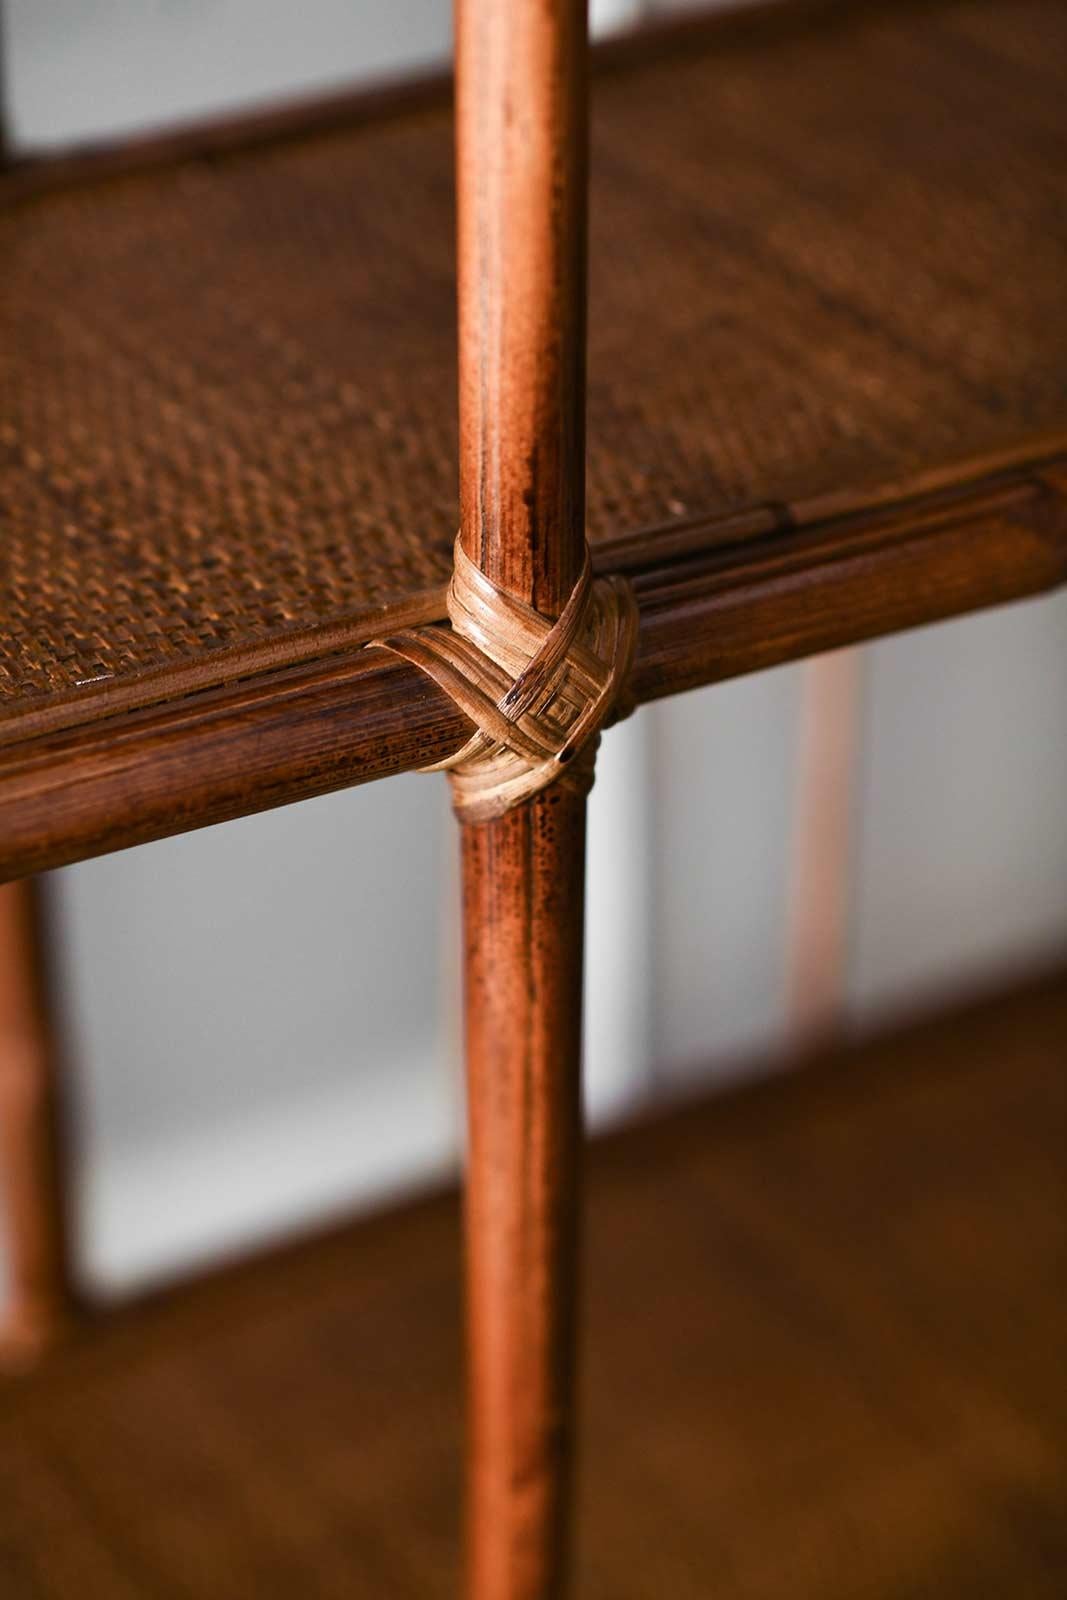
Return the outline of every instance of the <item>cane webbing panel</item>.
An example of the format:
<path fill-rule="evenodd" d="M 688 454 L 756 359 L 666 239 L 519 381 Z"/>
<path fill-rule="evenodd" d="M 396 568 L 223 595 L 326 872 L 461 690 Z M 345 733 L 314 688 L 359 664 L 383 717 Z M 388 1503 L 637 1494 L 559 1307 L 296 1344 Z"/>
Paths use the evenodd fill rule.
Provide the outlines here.
<path fill-rule="evenodd" d="M 583 1343 L 575 1595 L 603 1600 L 1062 1600 L 1067 1518 L 1063 1160 L 1067 983 L 852 1052 L 840 1062 L 616 1136 L 591 1151 L 582 1300 Z M 0 1588 L 5 1600 L 451 1600 L 459 1593 L 461 1415 L 460 1214 L 452 1200 L 437 1200 L 362 1224 L 84 1328 L 36 1373 L 0 1388 Z"/>
<path fill-rule="evenodd" d="M 14 735 L 20 710 L 153 670 L 241 652 L 242 670 L 293 633 L 397 604 L 447 580 L 456 521 L 451 117 L 444 106 L 334 133 L 30 197 L 4 208 L 0 223 L 0 706 Z M 589 510 L 590 539 L 766 501 L 788 502 L 847 485 L 908 480 L 931 465 L 965 458 L 1067 426 L 1067 9 L 1055 0 L 978 0 L 930 7 L 886 6 L 776 22 L 600 78 L 595 89 L 590 323 Z"/>

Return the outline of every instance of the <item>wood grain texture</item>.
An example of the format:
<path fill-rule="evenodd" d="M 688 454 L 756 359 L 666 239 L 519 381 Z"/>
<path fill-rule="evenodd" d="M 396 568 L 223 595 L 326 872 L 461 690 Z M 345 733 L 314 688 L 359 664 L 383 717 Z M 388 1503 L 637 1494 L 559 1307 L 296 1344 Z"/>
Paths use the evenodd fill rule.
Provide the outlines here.
<path fill-rule="evenodd" d="M 810 1068 L 594 1142 L 589 1156 L 582 1350 L 583 1445 L 578 1464 L 577 1593 L 585 1600 L 994 1600 L 1062 1600 L 1067 1519 L 1063 1174 L 1067 981 L 899 1033 Z M 25 1380 L 0 1388 L 0 1584 L 5 1600 L 347 1600 L 455 1600 L 460 1572 L 461 1284 L 459 1205 L 452 1194 L 410 1205 L 127 1308 L 110 1308 Z"/>
<path fill-rule="evenodd" d="M 642 623 L 633 686 L 639 703 L 727 678 L 1052 589 L 1067 581 L 1067 518 L 1061 489 L 1037 471 L 998 478 L 972 490 L 938 491 L 900 504 L 764 537 L 754 543 L 686 559 L 647 575 L 633 575 Z"/>
<path fill-rule="evenodd" d="M 598 554 L 598 568 L 631 576 L 642 622 L 632 686 L 639 702 L 1048 590 L 1067 581 L 1067 476 L 1061 456 L 1031 466 L 1014 466 L 883 503 L 835 508 L 757 508 L 735 517 L 686 525 L 650 542 L 639 536 L 614 541 Z M 142 706 L 0 749 L 0 877 L 12 878 L 441 760 L 464 741 L 470 728 L 444 695 L 416 670 L 355 648 L 157 705 Z"/>
<path fill-rule="evenodd" d="M 580 574 L 585 544 L 585 359 L 587 152 L 587 79 L 584 7 L 572 2 L 469 5 L 461 0 L 456 12 L 456 96 L 461 538 L 467 553 L 492 581 L 550 617 L 556 617 Z"/>
<path fill-rule="evenodd" d="M 466 1216 L 468 1355 L 469 1366 L 467 1516 L 469 1593 L 478 1600 L 538 1600 L 563 1593 L 570 1540 L 578 1194 L 581 1129 L 580 1074 L 585 836 L 585 802 L 562 791 L 550 791 L 493 822 L 468 825 L 463 830 L 465 977 L 469 1135 Z"/>
<path fill-rule="evenodd" d="M 50 1007 L 45 956 L 45 924 L 41 886 L 33 879 L 0 887 L 0 1222 L 6 1266 L 3 1310 L 0 1314 L 0 1370 L 27 1367 L 61 1333 L 72 1308 L 68 1231 L 61 1160 L 62 1128 L 59 1058 Z"/>
<path fill-rule="evenodd" d="M 581 787 L 548 789 L 500 818 L 462 827 L 465 1000 L 469 1138 L 466 1196 L 468 1359 L 467 1590 L 472 1600 L 554 1600 L 565 1591 L 570 1514 L 585 852 L 585 795 Z M 458 234 L 461 541 L 467 554 L 495 584 L 552 620 L 559 616 L 582 570 L 585 545 L 584 478 L 587 119 L 586 7 L 583 0 L 459 0 L 456 9 L 456 119 Z"/>

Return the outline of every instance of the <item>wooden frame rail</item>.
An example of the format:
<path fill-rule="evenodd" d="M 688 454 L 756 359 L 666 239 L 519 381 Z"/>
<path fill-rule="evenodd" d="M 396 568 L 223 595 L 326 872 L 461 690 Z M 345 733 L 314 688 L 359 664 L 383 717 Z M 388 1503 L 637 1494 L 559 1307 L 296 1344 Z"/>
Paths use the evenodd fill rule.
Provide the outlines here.
<path fill-rule="evenodd" d="M 1067 581 L 1067 444 L 1052 441 L 1032 458 L 949 474 L 918 495 L 851 496 L 839 504 L 755 509 L 733 517 L 630 536 L 593 549 L 596 568 L 630 576 L 641 615 L 633 688 L 638 703 L 907 628 L 1054 589 Z M 470 728 L 441 691 L 413 668 L 359 647 L 381 624 L 377 618 L 294 641 L 292 650 L 305 656 L 258 673 L 249 663 L 220 664 L 236 673 L 234 681 L 194 687 L 176 699 L 172 682 L 141 681 L 125 699 L 82 700 L 77 727 L 51 726 L 51 709 L 34 737 L 4 742 L 0 723 L 0 878 L 12 878 L 413 768 L 444 757 L 462 742 Z M 443 596 L 426 595 L 420 620 L 442 616 Z"/>

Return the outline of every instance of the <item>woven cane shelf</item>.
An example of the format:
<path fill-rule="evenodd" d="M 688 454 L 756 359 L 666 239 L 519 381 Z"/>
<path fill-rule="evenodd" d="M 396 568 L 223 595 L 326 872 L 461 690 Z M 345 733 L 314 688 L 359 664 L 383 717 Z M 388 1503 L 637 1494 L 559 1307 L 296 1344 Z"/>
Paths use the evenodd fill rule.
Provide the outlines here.
<path fill-rule="evenodd" d="M 420 764 L 453 750 L 469 726 L 415 670 L 360 649 L 384 625 L 439 618 L 457 520 L 451 114 L 445 87 L 364 102 L 229 135 L 209 157 L 195 139 L 120 160 L 17 167 L 0 181 L 4 281 L 0 307 L 0 869 L 21 873 Z M 639 700 L 1053 586 L 1067 577 L 1067 10 L 1056 0 L 964 0 L 938 5 L 803 6 L 796 11 L 677 28 L 604 51 L 594 85 L 589 350 L 588 528 L 598 568 L 632 577 L 642 616 L 634 688 Z"/>
<path fill-rule="evenodd" d="M 577 1593 L 590 1600 L 858 1599 L 861 1595 L 1008 1596 L 1060 1600 L 1066 1484 L 1057 1466 L 1067 1432 L 1063 1385 L 1062 1043 L 1067 1022 L 1067 983 L 1060 981 L 863 1048 L 831 1063 L 611 1138 L 592 1150 L 589 1186 L 585 1425 L 579 1488 Z M 459 1208 L 451 1197 L 409 1207 L 97 1321 L 38 1372 L 0 1390 L 0 1585 L 7 1600 L 205 1600 L 209 1597 L 388 1596 L 392 1600 L 445 1600 L 456 1592 L 461 1405 Z"/>

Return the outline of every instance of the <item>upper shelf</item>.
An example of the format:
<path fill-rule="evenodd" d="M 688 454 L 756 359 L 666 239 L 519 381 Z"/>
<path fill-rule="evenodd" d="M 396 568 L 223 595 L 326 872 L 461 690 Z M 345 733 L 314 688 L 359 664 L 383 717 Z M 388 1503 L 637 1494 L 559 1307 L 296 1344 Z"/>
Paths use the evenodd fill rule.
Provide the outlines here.
<path fill-rule="evenodd" d="M 0 182 L 0 743 L 85 722 L 108 708 L 184 693 L 357 643 L 380 626 L 382 608 L 438 609 L 457 519 L 451 115 L 446 96 L 343 126 L 65 184 L 17 170 Z M 720 519 L 753 507 L 793 521 L 882 488 L 906 497 L 942 466 L 1067 442 L 1067 8 L 1058 0 L 972 0 L 938 5 L 798 6 L 745 23 L 687 28 L 595 74 L 589 341 L 589 531 L 594 544 L 649 529 L 638 543 L 646 566 L 679 548 L 722 543 Z"/>

